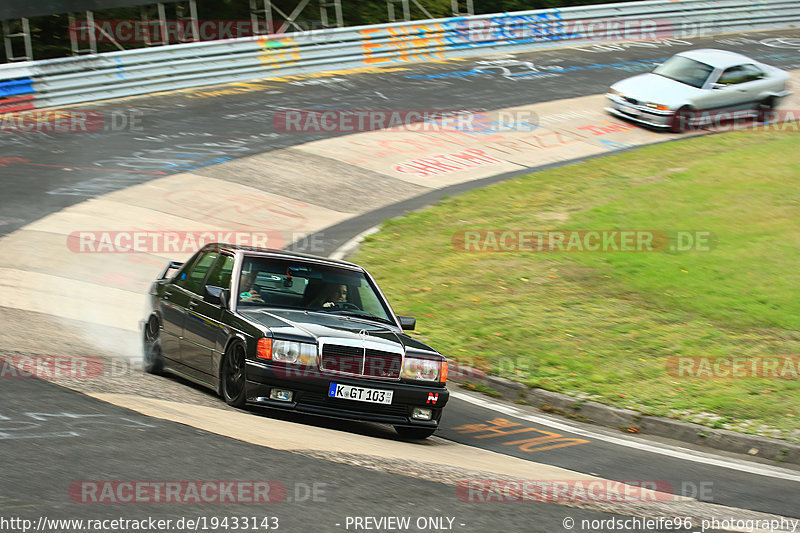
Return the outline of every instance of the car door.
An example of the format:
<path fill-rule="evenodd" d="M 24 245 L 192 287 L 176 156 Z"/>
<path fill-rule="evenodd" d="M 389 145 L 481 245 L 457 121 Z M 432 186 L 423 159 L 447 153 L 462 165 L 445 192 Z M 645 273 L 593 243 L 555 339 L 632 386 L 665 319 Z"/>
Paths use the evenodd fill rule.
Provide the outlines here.
<path fill-rule="evenodd" d="M 212 265 L 221 254 L 217 251 L 206 251 L 200 253 L 187 270 L 180 272 L 174 283 L 175 289 L 172 296 L 173 304 L 182 311 L 180 342 L 180 363 L 189 366 L 188 362 L 192 358 L 191 354 L 192 344 L 187 342 L 185 337 L 186 333 L 187 323 L 190 314 L 196 306 L 196 297 L 202 289 L 204 281 Z"/>
<path fill-rule="evenodd" d="M 742 66 L 744 79 L 738 88 L 748 97 L 743 107 L 749 109 L 755 109 L 762 100 L 762 96 L 765 92 L 769 92 L 772 82 L 766 73 L 754 64 L 746 64 Z"/>
<path fill-rule="evenodd" d="M 755 74 L 752 70 L 756 67 L 752 65 L 738 65 L 725 69 L 719 76 L 711 91 L 713 103 L 708 108 L 713 109 L 723 109 L 727 111 L 732 111 L 750 108 L 755 98 L 756 84 L 750 82 L 757 80 L 760 73 L 757 69 Z"/>
<path fill-rule="evenodd" d="M 223 340 L 226 334 L 224 326 L 221 322 L 224 309 L 219 305 L 205 301 L 204 297 L 206 285 L 229 289 L 234 263 L 234 259 L 232 255 L 224 253 L 219 255 L 200 287 L 191 295 L 183 330 L 182 360 L 184 364 L 205 375 L 201 379 L 210 380 L 214 374 L 215 356 L 222 348 Z"/>
<path fill-rule="evenodd" d="M 197 254 L 188 260 L 184 265 L 165 286 L 158 299 L 158 310 L 161 317 L 163 333 L 162 338 L 162 353 L 164 357 L 176 362 L 181 362 L 181 342 L 186 311 L 189 303 L 189 294 L 180 285 L 188 276 L 199 259 L 201 254 Z"/>

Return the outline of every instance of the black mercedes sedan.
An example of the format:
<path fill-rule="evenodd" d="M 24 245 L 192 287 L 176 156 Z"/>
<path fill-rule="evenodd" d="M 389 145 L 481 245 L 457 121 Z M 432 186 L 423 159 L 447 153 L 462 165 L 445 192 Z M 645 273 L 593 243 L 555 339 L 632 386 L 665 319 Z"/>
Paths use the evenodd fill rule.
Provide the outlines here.
<path fill-rule="evenodd" d="M 449 396 L 446 386 L 447 358 L 402 331 L 415 329 L 414 318 L 396 315 L 368 271 L 355 264 L 298 253 L 215 243 L 206 245 L 185 263 L 170 262 L 150 288 L 148 317 L 143 321 L 144 369 L 152 373 L 171 372 L 215 390 L 231 406 L 257 405 L 325 416 L 391 424 L 402 438 L 423 439 L 435 432 Z"/>

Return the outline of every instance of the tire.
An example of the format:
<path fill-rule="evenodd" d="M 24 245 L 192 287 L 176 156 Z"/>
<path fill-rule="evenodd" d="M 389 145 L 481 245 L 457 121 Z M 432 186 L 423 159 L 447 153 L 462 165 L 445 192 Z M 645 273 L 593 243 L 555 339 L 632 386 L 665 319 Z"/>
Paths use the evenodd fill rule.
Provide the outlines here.
<path fill-rule="evenodd" d="M 401 426 L 394 426 L 396 432 L 401 438 L 411 440 L 422 440 L 431 436 L 436 430 L 436 428 L 421 428 Z"/>
<path fill-rule="evenodd" d="M 771 112 L 775 109 L 775 101 L 773 97 L 768 97 L 759 103 L 756 108 L 756 117 L 757 121 L 762 122 L 766 122 L 770 117 Z"/>
<path fill-rule="evenodd" d="M 143 350 L 143 367 L 146 372 L 158 375 L 163 372 L 163 355 L 161 351 L 160 328 L 160 321 L 154 314 L 148 320 L 144 327 Z"/>
<path fill-rule="evenodd" d="M 222 397 L 228 405 L 239 408 L 243 408 L 246 403 L 246 397 L 245 384 L 246 380 L 245 359 L 245 351 L 243 347 L 240 343 L 236 342 L 231 345 L 225 353 L 222 362 L 220 376 L 220 389 Z"/>
<path fill-rule="evenodd" d="M 687 105 L 677 110 L 673 115 L 670 120 L 669 130 L 674 133 L 681 133 L 686 131 L 689 119 L 691 114 L 691 110 Z"/>

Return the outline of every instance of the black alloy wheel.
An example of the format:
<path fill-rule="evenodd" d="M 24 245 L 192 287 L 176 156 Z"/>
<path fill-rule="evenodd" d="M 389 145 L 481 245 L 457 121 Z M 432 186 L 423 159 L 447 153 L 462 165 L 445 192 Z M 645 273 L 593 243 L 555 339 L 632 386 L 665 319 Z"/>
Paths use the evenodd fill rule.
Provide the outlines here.
<path fill-rule="evenodd" d="M 245 351 L 242 345 L 238 342 L 231 345 L 226 352 L 222 362 L 221 383 L 221 389 L 223 398 L 227 404 L 241 409 L 246 404 L 245 388 L 246 375 L 245 368 Z"/>
<path fill-rule="evenodd" d="M 161 351 L 160 332 L 160 321 L 154 314 L 148 320 L 144 328 L 143 359 L 143 367 L 146 372 L 153 374 L 160 374 L 163 370 L 163 356 Z"/>

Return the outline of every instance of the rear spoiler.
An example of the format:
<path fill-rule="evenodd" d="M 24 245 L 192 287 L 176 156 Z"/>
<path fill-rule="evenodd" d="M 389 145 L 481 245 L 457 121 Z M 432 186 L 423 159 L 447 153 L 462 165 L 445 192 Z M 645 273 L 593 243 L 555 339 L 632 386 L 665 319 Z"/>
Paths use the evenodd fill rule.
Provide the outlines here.
<path fill-rule="evenodd" d="M 158 279 L 159 280 L 165 279 L 171 271 L 180 269 L 183 266 L 184 262 L 171 261 L 165 268 L 162 272 Z"/>

